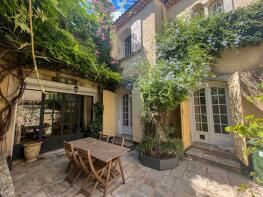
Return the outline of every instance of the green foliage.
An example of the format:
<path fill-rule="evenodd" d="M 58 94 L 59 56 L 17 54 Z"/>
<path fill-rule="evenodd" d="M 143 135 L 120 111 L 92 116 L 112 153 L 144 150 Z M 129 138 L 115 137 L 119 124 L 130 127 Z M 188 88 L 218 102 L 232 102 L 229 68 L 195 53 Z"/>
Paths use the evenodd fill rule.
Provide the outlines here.
<path fill-rule="evenodd" d="M 102 130 L 103 113 L 104 107 L 103 109 L 103 104 L 99 102 L 98 102 L 94 104 L 93 105 L 93 111 L 95 116 L 95 120 L 91 121 L 89 124 L 88 130 L 91 136 L 96 137 L 100 136 L 99 135 L 99 132 L 103 131 Z"/>
<path fill-rule="evenodd" d="M 222 53 L 226 48 L 237 49 L 241 47 L 252 46 L 258 44 L 263 41 L 263 0 L 260 0 L 255 3 L 247 7 L 238 9 L 234 11 L 209 17 L 195 17 L 190 20 L 179 18 L 165 25 L 157 35 L 157 60 L 156 65 L 152 66 L 147 62 L 142 62 L 139 66 L 137 85 L 140 90 L 144 105 L 144 118 L 147 117 L 148 123 L 150 119 L 151 125 L 156 126 L 160 137 L 164 136 L 165 115 L 167 111 L 174 108 L 184 100 L 190 90 L 194 89 L 205 79 L 213 76 L 213 67 Z"/>
<path fill-rule="evenodd" d="M 248 115 L 250 116 L 246 116 L 245 121 L 246 119 L 245 123 L 240 123 L 236 125 L 227 127 L 225 130 L 228 132 L 232 132 L 238 135 L 247 139 L 252 139 L 254 142 L 254 144 L 249 147 L 245 150 L 245 154 L 249 155 L 253 153 L 257 150 L 258 150 L 258 147 L 263 147 L 263 118 L 258 118 L 254 116 L 256 115 Z M 258 101 L 262 102 L 263 98 L 263 95 L 259 95 L 255 97 Z M 263 83 L 262 84 L 261 82 L 260 87 L 263 91 Z"/>
<path fill-rule="evenodd" d="M 38 64 L 42 67 L 56 70 L 65 69 L 83 77 L 100 82 L 108 83 L 109 82 L 117 82 L 120 78 L 119 74 L 111 69 L 112 65 L 110 55 L 110 47 L 107 26 L 105 30 L 101 30 L 100 21 L 107 21 L 104 14 L 94 8 L 94 4 L 90 2 L 82 0 L 33 0 L 33 25 L 36 43 L 36 52 Z M 4 0 L 0 2 L 0 47 L 11 51 L 20 57 L 22 65 L 32 66 L 30 48 L 30 41 L 28 25 L 28 1 L 24 0 Z M 109 5 L 106 0 L 104 5 L 111 6 Z M 103 37 L 99 36 L 103 33 Z"/>
<path fill-rule="evenodd" d="M 176 156 L 178 156 L 181 160 L 183 157 L 184 151 L 182 142 L 180 139 L 176 139 L 168 138 L 164 140 L 161 140 L 157 138 L 148 136 L 145 136 L 141 141 L 141 142 L 138 146 L 138 148 L 141 154 L 155 158 L 160 159 L 165 159 L 172 158 Z"/>
<path fill-rule="evenodd" d="M 231 132 L 238 134 L 243 137 L 251 139 L 256 139 L 256 145 L 263 147 L 263 119 L 261 118 L 255 118 L 255 116 L 254 115 L 250 115 L 246 117 L 246 122 L 245 124 L 241 124 L 243 123 L 234 126 L 230 126 L 226 128 L 226 131 Z"/>

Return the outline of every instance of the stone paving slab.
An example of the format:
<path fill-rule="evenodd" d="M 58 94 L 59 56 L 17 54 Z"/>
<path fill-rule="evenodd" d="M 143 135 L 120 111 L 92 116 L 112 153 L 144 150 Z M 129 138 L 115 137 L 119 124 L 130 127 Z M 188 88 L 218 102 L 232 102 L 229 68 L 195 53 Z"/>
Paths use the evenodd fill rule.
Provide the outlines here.
<path fill-rule="evenodd" d="M 182 161 L 176 169 L 161 172 L 142 166 L 138 160 L 138 155 L 136 151 L 131 151 L 122 157 L 123 164 L 126 180 L 126 184 L 122 184 L 121 179 L 110 187 L 108 197 L 193 197 L 197 196 L 206 197 L 249 197 L 251 193 L 241 193 L 236 191 L 241 183 L 252 184 L 255 188 L 254 194 L 258 197 L 263 197 L 263 187 L 257 185 L 241 175 L 197 161 L 187 160 Z M 50 152 L 41 155 L 37 161 L 32 163 L 26 163 L 22 160 L 14 162 L 11 174 L 13 181 L 16 193 L 18 197 L 65 197 L 83 197 L 84 195 L 78 193 L 79 189 L 85 184 L 85 175 L 81 176 L 74 186 L 70 187 L 69 183 L 63 181 L 65 176 L 65 172 L 68 162 L 63 150 L 59 150 Z M 101 190 L 96 190 L 92 196 L 99 197 L 103 194 Z"/>

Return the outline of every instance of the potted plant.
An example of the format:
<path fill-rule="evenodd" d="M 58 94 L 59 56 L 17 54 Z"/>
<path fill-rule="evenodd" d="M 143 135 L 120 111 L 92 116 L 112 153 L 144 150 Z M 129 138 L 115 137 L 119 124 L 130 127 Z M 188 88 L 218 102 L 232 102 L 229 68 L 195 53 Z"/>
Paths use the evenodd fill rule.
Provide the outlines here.
<path fill-rule="evenodd" d="M 163 170 L 167 170 L 175 168 L 178 165 L 179 161 L 183 156 L 183 146 L 181 140 L 179 139 L 166 138 L 165 140 L 161 140 L 155 137 L 145 136 L 142 140 L 138 147 L 139 151 L 139 159 L 142 164 L 148 167 L 158 170 L 162 171 Z"/>
<path fill-rule="evenodd" d="M 181 139 L 176 139 L 174 136 L 178 136 L 173 133 L 172 137 L 171 132 L 173 129 L 169 126 L 168 119 L 168 115 L 170 111 L 175 109 L 182 101 L 185 97 L 187 91 L 185 88 L 177 90 L 177 86 L 172 77 L 166 77 L 166 65 L 160 64 L 153 66 L 146 62 L 142 62 L 139 66 L 139 73 L 135 84 L 139 90 L 143 103 L 143 109 L 142 120 L 144 133 L 144 137 L 138 147 L 139 153 L 139 158 L 142 164 L 149 167 L 159 170 L 166 170 L 174 168 L 178 165 L 179 158 L 182 158 L 184 151 L 183 145 Z"/>
<path fill-rule="evenodd" d="M 27 162 L 31 162 L 36 161 L 38 156 L 40 152 L 42 141 L 40 140 L 30 140 L 28 141 L 27 141 L 23 143 L 24 149 L 24 155 L 26 159 Z"/>

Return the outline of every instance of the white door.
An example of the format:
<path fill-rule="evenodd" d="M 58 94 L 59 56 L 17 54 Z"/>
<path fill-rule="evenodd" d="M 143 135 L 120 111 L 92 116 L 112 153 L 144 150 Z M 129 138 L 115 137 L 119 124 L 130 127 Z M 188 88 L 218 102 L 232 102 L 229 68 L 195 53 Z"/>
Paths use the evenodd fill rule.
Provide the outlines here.
<path fill-rule="evenodd" d="M 120 132 L 121 134 L 132 135 L 132 97 L 128 94 L 124 94 L 122 97 L 121 115 L 121 123 Z"/>
<path fill-rule="evenodd" d="M 216 87 L 210 86 L 194 91 L 193 99 L 194 125 L 194 141 L 201 142 L 224 147 L 233 147 L 233 140 L 232 135 L 225 132 L 225 127 L 229 126 L 229 114 L 228 97 L 226 88 L 222 87 Z"/>

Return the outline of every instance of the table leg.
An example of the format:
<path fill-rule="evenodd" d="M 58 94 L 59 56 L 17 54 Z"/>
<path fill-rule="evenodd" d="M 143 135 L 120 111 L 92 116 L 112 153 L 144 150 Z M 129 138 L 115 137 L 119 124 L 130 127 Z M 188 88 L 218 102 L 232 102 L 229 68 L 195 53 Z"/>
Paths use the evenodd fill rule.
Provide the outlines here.
<path fill-rule="evenodd" d="M 118 161 L 121 173 L 123 182 L 124 185 L 125 183 L 125 179 L 122 165 L 120 158 L 121 157 L 118 157 Z"/>
<path fill-rule="evenodd" d="M 110 177 L 111 169 L 112 161 L 110 161 L 108 165 L 108 168 L 106 181 L 104 191 L 104 197 L 106 197 L 107 193 L 108 185 Z"/>

